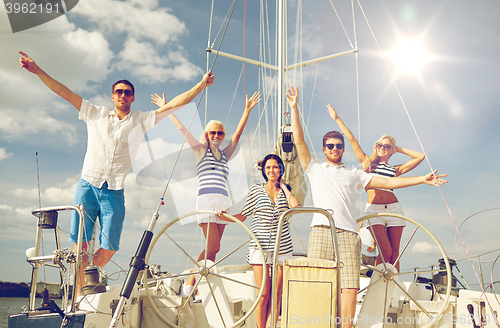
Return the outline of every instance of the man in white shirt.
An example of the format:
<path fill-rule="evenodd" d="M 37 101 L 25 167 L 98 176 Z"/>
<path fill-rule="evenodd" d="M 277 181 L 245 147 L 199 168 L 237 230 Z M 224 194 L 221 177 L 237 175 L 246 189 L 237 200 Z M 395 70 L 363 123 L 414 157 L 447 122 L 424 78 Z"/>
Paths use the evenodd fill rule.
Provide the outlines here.
<path fill-rule="evenodd" d="M 131 105 L 135 99 L 135 90 L 133 84 L 126 80 L 117 81 L 112 87 L 111 97 L 115 106 L 111 112 L 106 107 L 93 105 L 47 74 L 26 54 L 20 51 L 21 56 L 20 61 L 21 67 L 37 75 L 52 91 L 72 104 L 79 112 L 79 118 L 87 123 L 88 137 L 87 150 L 84 161 L 81 177 L 77 185 L 74 204 L 83 204 L 85 215 L 84 249 L 86 249 L 91 238 L 95 220 L 99 217 L 101 226 L 100 247 L 93 257 L 92 264 L 103 268 L 118 249 L 125 215 L 124 182 L 126 176 L 130 170 L 140 143 L 147 129 L 154 127 L 160 120 L 188 103 L 206 87 L 213 83 L 214 77 L 211 72 L 206 73 L 201 81 L 189 90 L 177 96 L 163 106 L 154 111 L 145 112 L 139 111 L 131 112 Z M 75 242 L 75 250 L 77 241 L 79 220 L 74 212 L 71 225 L 70 241 Z M 80 293 L 80 287 L 84 285 L 85 281 L 83 270 L 88 262 L 86 254 L 81 265 L 80 284 L 76 291 L 78 297 Z"/>
<path fill-rule="evenodd" d="M 342 306 L 342 328 L 351 328 L 354 320 L 356 305 L 356 297 L 359 286 L 361 243 L 357 230 L 355 215 L 355 203 L 358 189 L 374 188 L 395 189 L 421 184 L 439 185 L 447 182 L 439 178 L 447 175 L 435 175 L 436 171 L 424 176 L 404 178 L 400 177 L 391 178 L 373 177 L 356 167 L 345 167 L 342 162 L 342 157 L 345 150 L 343 137 L 341 133 L 336 131 L 329 131 L 323 138 L 323 152 L 326 158 L 324 163 L 311 158 L 311 154 L 305 141 L 298 111 L 298 89 L 292 87 L 287 94 L 288 103 L 291 109 L 291 122 L 294 140 L 301 164 L 310 180 L 312 198 L 315 207 L 333 211 L 333 218 L 335 223 L 339 245 L 340 260 L 344 265 L 341 270 Z M 308 257 L 334 260 L 334 251 L 331 237 L 329 220 L 321 214 L 314 214 L 311 226 L 311 231 L 309 239 Z"/>

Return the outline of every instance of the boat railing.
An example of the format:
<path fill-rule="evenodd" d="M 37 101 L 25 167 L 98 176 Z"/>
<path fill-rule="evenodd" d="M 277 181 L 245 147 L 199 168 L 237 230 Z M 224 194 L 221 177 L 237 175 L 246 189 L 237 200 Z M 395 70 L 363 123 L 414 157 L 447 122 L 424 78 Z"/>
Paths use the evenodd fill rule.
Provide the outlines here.
<path fill-rule="evenodd" d="M 78 205 L 74 205 L 50 207 L 39 208 L 32 210 L 31 214 L 38 218 L 38 222 L 36 234 L 35 247 L 35 252 L 34 256 L 30 256 L 27 260 L 33 267 L 32 272 L 29 300 L 29 311 L 35 311 L 35 303 L 37 283 L 37 278 L 38 268 L 44 265 L 51 266 L 57 266 L 52 264 L 55 255 L 40 255 L 40 244 L 43 229 L 56 229 L 56 248 L 60 250 L 60 243 L 57 231 L 57 214 L 55 217 L 55 222 L 53 226 L 49 223 L 45 222 L 46 218 L 50 218 L 53 217 L 53 213 L 69 210 L 76 211 L 79 216 L 79 229 L 77 245 L 76 260 L 74 272 L 73 289 L 69 311 L 74 313 L 76 304 L 75 289 L 80 278 L 80 273 L 83 239 L 83 228 L 84 213 L 82 204 Z M 62 305 L 66 308 L 66 304 Z M 66 297 L 69 295 L 63 295 Z"/>
<path fill-rule="evenodd" d="M 277 282 L 277 267 L 279 252 L 279 247 L 281 240 L 281 236 L 285 220 L 287 220 L 293 215 L 301 213 L 319 213 L 324 215 L 329 220 L 336 261 L 339 263 L 340 256 L 335 225 L 332 215 L 329 211 L 320 208 L 308 207 L 299 207 L 297 208 L 292 208 L 286 211 L 280 216 L 274 249 L 272 263 L 272 286 L 276 286 Z M 340 273 L 341 265 L 337 265 L 336 268 L 337 272 L 336 287 L 337 296 L 336 300 L 337 304 L 337 316 L 339 316 L 341 305 L 341 282 Z M 277 297 L 277 289 L 272 287 L 271 304 L 275 304 Z M 277 315 L 274 311 L 274 307 L 272 307 L 272 315 L 271 322 L 274 322 L 275 315 Z"/>

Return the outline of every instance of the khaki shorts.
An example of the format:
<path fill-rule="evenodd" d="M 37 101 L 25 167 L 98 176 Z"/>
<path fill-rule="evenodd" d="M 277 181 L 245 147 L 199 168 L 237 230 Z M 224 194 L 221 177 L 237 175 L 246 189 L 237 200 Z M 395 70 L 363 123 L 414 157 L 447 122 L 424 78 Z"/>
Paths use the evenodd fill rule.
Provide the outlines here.
<path fill-rule="evenodd" d="M 352 288 L 359 289 L 360 264 L 362 244 L 359 235 L 355 232 L 340 229 L 336 229 L 340 256 L 340 261 L 343 265 L 341 268 L 341 288 Z M 329 226 L 312 226 L 309 238 L 308 257 L 330 260 L 335 260 L 335 255 L 331 233 Z"/>

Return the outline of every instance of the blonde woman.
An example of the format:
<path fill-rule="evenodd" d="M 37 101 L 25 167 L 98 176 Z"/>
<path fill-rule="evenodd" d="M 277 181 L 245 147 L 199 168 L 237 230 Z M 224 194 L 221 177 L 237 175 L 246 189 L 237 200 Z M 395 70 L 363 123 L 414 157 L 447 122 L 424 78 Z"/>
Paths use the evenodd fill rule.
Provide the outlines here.
<path fill-rule="evenodd" d="M 220 121 L 210 120 L 204 128 L 204 135 L 201 141 L 194 137 L 173 113 L 168 116 L 180 131 L 186 137 L 186 141 L 195 153 L 196 159 L 196 168 L 199 185 L 196 205 L 198 210 L 215 210 L 219 212 L 225 212 L 230 206 L 230 200 L 227 189 L 226 183 L 229 172 L 228 162 L 235 150 L 253 107 L 262 100 L 259 92 L 255 92 L 251 98 L 246 97 L 245 108 L 235 132 L 231 138 L 229 145 L 222 149 L 220 147 L 226 136 L 224 125 Z M 206 258 L 213 261 L 220 249 L 220 242 L 227 222 L 220 219 L 218 215 L 200 214 L 198 218 L 198 224 L 202 229 L 207 242 L 207 249 L 202 251 L 198 257 L 198 261 Z M 192 275 L 182 290 L 185 297 L 189 295 L 196 280 Z M 161 97 L 154 93 L 151 101 L 161 107 L 165 102 L 165 94 Z"/>
<path fill-rule="evenodd" d="M 394 138 L 389 135 L 384 135 L 374 144 L 371 156 L 368 156 L 362 149 L 355 137 L 339 117 L 333 107 L 327 105 L 328 111 L 330 115 L 336 122 L 342 132 L 349 141 L 357 159 L 362 166 L 363 170 L 372 175 L 382 177 L 394 177 L 399 176 L 410 171 L 419 165 L 424 160 L 425 155 L 419 152 L 397 146 Z M 374 236 L 379 246 L 381 253 L 377 256 L 376 265 L 383 262 L 394 264 L 399 254 L 399 248 L 402 232 L 405 225 L 405 221 L 395 217 L 386 216 L 370 218 L 370 223 L 373 229 Z M 385 189 L 372 188 L 366 189 L 368 197 L 366 208 L 366 215 L 377 213 L 387 213 L 404 214 L 396 196 L 391 189 Z M 398 152 L 412 158 L 402 165 L 393 166 L 389 164 L 390 157 Z M 399 272 L 399 260 L 395 267 Z"/>

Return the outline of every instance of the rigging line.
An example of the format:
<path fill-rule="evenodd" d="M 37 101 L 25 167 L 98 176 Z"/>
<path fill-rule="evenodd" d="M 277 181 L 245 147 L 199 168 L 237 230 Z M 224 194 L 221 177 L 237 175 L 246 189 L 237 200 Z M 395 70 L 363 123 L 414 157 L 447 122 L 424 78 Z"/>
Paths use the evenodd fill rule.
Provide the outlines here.
<path fill-rule="evenodd" d="M 344 29 L 344 33 L 345 33 L 349 43 L 350 43 L 352 49 L 353 48 L 354 48 L 352 43 L 346 30 L 338 13 L 332 1 L 333 0 L 330 0 L 332 7 L 335 12 L 340 24 L 341 24 L 343 31 Z M 359 0 L 358 1 L 359 3 Z"/>
<path fill-rule="evenodd" d="M 231 11 L 231 9 L 229 9 L 228 12 L 227 12 L 225 17 L 221 24 L 212 44 L 210 48 L 214 48 L 212 47 L 214 46 L 217 39 L 221 31 L 223 26 L 224 26 L 224 22 L 227 20 L 229 15 Z"/>
<path fill-rule="evenodd" d="M 263 106 L 264 109 L 263 109 L 258 120 L 257 126 L 255 130 L 254 134 L 251 140 L 251 144 L 252 146 L 257 135 L 258 129 L 260 126 L 262 119 L 262 118 L 266 112 L 266 110 L 265 109 L 269 107 L 268 106 L 269 97 L 272 97 L 272 92 L 270 91 L 265 98 Z M 277 74 L 276 74 L 273 80 L 273 86 L 275 83 L 277 78 Z"/>
<path fill-rule="evenodd" d="M 279 26 L 279 1 L 275 1 L 275 42 L 274 53 L 275 59 L 274 63 L 278 66 L 278 56 L 279 58 L 278 49 L 278 43 L 281 42 L 278 38 L 278 29 L 281 29 L 281 26 Z M 277 109 L 277 105 L 273 105 L 272 110 L 271 122 L 272 126 L 273 138 L 272 140 L 278 140 L 276 133 L 276 129 L 277 123 L 276 125 L 277 112 L 282 109 Z M 278 89 L 276 82 L 273 86 L 276 95 L 273 103 L 279 103 L 275 100 L 279 97 L 281 91 L 276 89 Z"/>
<path fill-rule="evenodd" d="M 212 26 L 213 22 L 214 2 L 216 0 L 212 0 L 211 9 L 210 19 L 209 28 L 208 38 L 207 42 L 207 46 L 210 47 L 210 43 Z M 205 119 L 204 125 L 208 124 L 207 123 L 208 109 L 208 97 L 209 96 L 205 97 L 205 110 L 204 121 Z M 209 61 L 209 52 L 206 52 L 206 71 L 208 71 Z"/>
<path fill-rule="evenodd" d="M 269 62 L 271 62 L 272 56 L 271 35 L 271 31 L 269 19 L 270 19 L 268 1 L 265 1 L 266 13 L 265 17 L 267 24 L 267 28 L 262 32 L 267 32 L 267 38 L 263 35 L 265 41 L 267 40 L 267 58 Z M 274 93 L 271 98 L 275 99 L 271 102 L 271 107 L 266 107 L 266 111 L 269 113 L 274 114 L 275 110 L 275 104 L 277 103 L 275 100 L 276 96 Z M 266 127 L 265 125 L 266 131 L 266 135 L 269 136 L 270 132 L 270 128 L 269 124 L 270 124 L 269 116 L 266 116 Z M 263 79 L 266 86 L 269 85 L 269 88 L 264 89 L 267 90 L 272 91 L 275 81 L 274 79 L 272 83 L 268 83 L 267 79 Z M 269 142 L 269 138 L 267 138 L 268 153 L 272 151 Z M 269 72 L 270 77 L 272 73 L 269 69 L 263 68 L 262 73 Z M 278 3 L 275 1 L 276 14 L 277 13 Z M 277 27 L 277 20 L 275 20 L 275 31 Z M 277 62 L 275 56 L 275 65 Z M 276 53 L 276 47 L 275 48 L 275 55 Z M 264 78 L 267 76 L 264 74 Z M 271 116 L 275 118 L 275 115 Z M 263 42 L 264 46 L 266 43 Z M 276 140 L 275 138 L 272 140 Z M 265 58 L 265 51 L 264 56 Z"/>
<path fill-rule="evenodd" d="M 268 17 L 267 12 L 267 1 L 266 4 L 266 10 L 264 10 L 264 1 L 260 0 L 259 20 L 259 61 L 266 62 L 266 41 L 265 32 L 267 31 L 265 27 L 265 22 L 264 18 Z M 266 84 L 267 70 L 263 67 L 261 65 L 258 69 L 258 80 L 260 90 L 267 90 L 267 82 Z M 259 153 L 262 147 L 261 138 L 258 142 Z M 255 171 L 252 164 L 252 171 L 254 175 L 254 179 L 256 182 Z M 259 125 L 256 129 L 256 131 L 258 130 L 260 135 L 261 129 Z M 266 129 L 266 134 L 268 137 L 268 130 Z M 260 107 L 259 105 L 259 118 L 260 116 Z M 269 144 L 269 138 L 267 138 L 268 142 Z M 267 129 L 267 122 L 266 123 L 266 127 Z M 267 116 L 265 120 L 267 121 Z M 247 138 L 250 140 L 250 137 Z M 249 147 L 250 149 L 250 142 Z M 265 94 L 265 92 L 262 93 Z"/>
<path fill-rule="evenodd" d="M 299 58 L 300 62 L 303 62 L 303 37 L 302 30 L 303 32 L 302 15 L 303 11 L 302 10 L 302 0 L 299 0 L 300 4 L 300 10 L 297 10 L 297 15 L 296 24 L 297 28 L 296 31 L 297 38 L 296 36 L 296 41 L 299 45 Z M 303 71 L 304 69 L 302 65 L 300 68 L 300 81 L 301 89 L 305 91 L 304 84 L 304 76 Z M 304 103 L 304 97 L 301 97 L 301 106 L 299 106 L 303 109 L 305 108 Z M 314 95 L 313 93 L 311 96 L 311 102 Z M 290 119 L 289 115 L 287 118 Z"/>
<path fill-rule="evenodd" d="M 228 122 L 232 109 L 236 96 L 239 86 L 243 73 L 244 69 L 244 65 L 243 63 L 242 67 L 233 95 L 233 96 L 227 116 L 224 125 L 227 126 Z"/>
<path fill-rule="evenodd" d="M 246 57 L 246 17 L 247 1 L 245 0 L 244 3 L 244 8 L 243 29 L 243 57 L 247 58 Z M 246 90 L 246 64 L 247 63 L 243 62 L 242 70 L 243 76 L 243 91 L 245 107 L 246 107 L 246 101 L 247 97 Z M 250 146 L 249 140 L 250 134 L 250 132 L 248 126 L 248 120 L 246 124 L 245 123 L 247 134 L 247 140 Z M 240 176 L 237 181 L 236 188 L 238 187 L 243 170 L 240 171 Z M 249 151 L 250 157 L 250 162 L 252 162 L 252 154 L 251 149 L 249 146 L 250 153 Z M 234 193 L 233 195 L 233 202 L 234 200 Z M 240 77 L 241 79 L 241 75 L 240 73 Z"/>
<path fill-rule="evenodd" d="M 458 269 L 458 265 L 455 265 L 455 267 L 459 273 L 463 281 L 469 290 L 471 290 L 471 289 L 467 283 L 459 268 Z"/>
<path fill-rule="evenodd" d="M 494 281 L 493 274 L 494 267 L 499 259 L 500 259 L 500 254 L 496 259 L 492 266 L 490 276 L 491 282 L 490 287 L 491 285 L 491 290 L 492 290 L 498 303 L 500 304 L 500 301 L 498 299 L 494 290 L 494 284 L 499 283 L 500 283 L 500 280 L 496 281 Z M 492 312 L 493 314 L 493 311 Z M 498 326 L 498 323 L 497 324 Z"/>
<path fill-rule="evenodd" d="M 302 36 L 300 32 L 302 31 L 301 26 L 302 2 L 303 1 L 299 0 L 297 4 L 297 10 L 295 22 L 295 27 L 296 25 L 295 32 L 294 41 L 297 46 L 294 49 L 294 61 L 295 65 L 299 59 L 302 63 L 302 45 L 301 38 Z M 294 69 L 292 75 L 292 80 L 296 82 L 296 74 Z M 285 66 L 288 66 L 288 55 L 287 57 L 287 61 Z M 303 87 L 302 78 L 301 79 L 301 88 Z M 288 48 L 288 42 L 285 42 L 286 46 Z M 300 73 L 302 73 L 302 66 L 300 68 Z M 302 105 L 303 105 L 303 99 L 301 99 Z M 285 33 L 285 37 L 287 37 L 287 33 Z M 288 49 L 286 50 L 286 54 L 288 53 Z M 302 77 L 302 74 L 298 76 Z M 303 106 L 302 106 L 300 107 L 305 108 Z M 286 73 L 288 74 L 288 70 Z"/>
<path fill-rule="evenodd" d="M 493 253 L 500 250 L 500 248 L 493 250 L 488 252 L 472 256 L 474 257 L 486 255 L 492 253 Z M 491 260 L 493 261 L 481 261 L 481 263 L 491 263 L 495 261 L 496 260 Z M 456 262 L 457 262 L 465 260 L 468 260 L 468 258 L 462 258 L 464 259 L 456 260 Z"/>
<path fill-rule="evenodd" d="M 226 33 L 227 31 L 228 26 L 232 16 L 237 0 L 234 0 L 231 8 L 230 11 L 229 18 L 228 16 L 226 27 L 225 25 L 224 31 L 222 35 L 221 40 L 218 47 L 217 52 L 215 55 L 210 71 L 212 70 L 215 64 L 216 60 L 218 56 L 218 53 L 220 49 Z"/>
<path fill-rule="evenodd" d="M 360 104 L 360 100 L 359 77 L 359 60 L 358 51 L 355 54 L 355 61 L 356 83 L 356 99 L 358 119 L 358 142 L 361 143 L 361 123 Z M 357 50 L 357 39 L 356 24 L 354 8 L 354 0 L 351 0 L 351 8 L 353 24 L 354 44 Z M 360 216 L 364 215 L 363 214 L 363 194 L 361 191 L 359 194 L 359 204 Z"/>
<path fill-rule="evenodd" d="M 97 225 L 95 220 L 93 220 L 91 216 L 86 212 L 85 208 L 83 208 L 84 213 L 85 213 L 90 220 L 94 223 L 94 231 L 96 227 L 99 231 L 99 233 L 103 235 L 106 240 L 110 245 L 112 251 L 117 252 L 111 245 L 110 241 L 109 240 L 106 235 L 105 235 L 101 229 L 100 225 L 101 224 Z M 92 256 L 94 256 L 93 253 Z M 86 232 L 85 229 L 84 231 Z M 92 240 L 92 237 L 91 238 Z"/>
<path fill-rule="evenodd" d="M 244 0 L 244 4 L 243 21 L 243 56 L 245 59 L 246 55 L 246 7 L 246 0 Z M 245 62 L 243 62 L 243 95 L 246 95 L 246 71 L 245 67 L 246 67 Z"/>
<path fill-rule="evenodd" d="M 293 222 L 291 217 L 288 218 L 289 228 L 290 226 L 293 232 L 296 237 L 296 239 L 298 242 L 300 246 L 300 247 L 305 254 L 307 254 L 307 252 L 301 239 L 297 229 L 296 228 L 294 222 Z"/>
<path fill-rule="evenodd" d="M 178 151 L 176 159 L 173 165 L 168 179 L 162 194 L 159 204 L 157 208 L 157 212 L 158 212 L 163 202 L 165 195 L 167 191 L 175 169 L 176 167 L 182 151 Z M 235 5 L 237 0 L 234 0 L 232 6 L 229 17 L 222 36 L 216 53 L 211 67 L 209 71 L 212 71 L 218 56 L 218 52 L 220 49 L 232 15 L 233 14 Z M 189 124 L 187 127 L 187 131 L 189 131 L 194 120 L 195 116 L 197 112 L 206 90 L 206 85 L 200 95 L 197 105 Z M 187 138 L 188 133 L 185 133 L 180 149 L 182 150 Z"/>
<path fill-rule="evenodd" d="M 423 146 L 423 145 L 410 116 L 407 108 L 403 100 L 399 89 L 396 84 L 393 76 L 387 64 L 386 60 L 384 56 L 382 56 L 383 61 L 391 78 L 392 83 L 395 89 L 405 111 L 408 117 L 410 123 L 423 152 L 426 157 L 427 162 L 433 173 L 434 171 L 432 166 Z M 460 239 L 468 257 L 478 282 L 481 282 L 476 269 L 473 264 L 473 261 L 470 257 L 464 241 L 458 229 L 457 225 L 446 198 L 442 190 L 441 186 L 437 185 L 439 191 L 454 225 L 458 235 Z M 366 15 L 361 5 L 360 0 L 357 0 L 362 13 L 374 40 L 380 53 L 382 53 L 380 46 L 369 23 Z M 484 288 L 481 284 L 481 289 L 484 293 Z M 486 299 L 488 303 L 489 304 L 488 298 Z"/>
<path fill-rule="evenodd" d="M 253 163 L 252 150 L 252 145 L 250 141 L 250 132 L 248 126 L 248 122 L 247 124 L 247 136 L 249 153 L 250 159 L 250 163 Z M 242 170 L 241 169 L 234 190 L 238 190 L 238 187 L 241 180 L 242 180 L 244 171 Z M 253 166 L 252 167 L 252 171 L 254 178 L 255 181 L 256 179 L 255 170 Z M 234 204 L 234 194 L 236 193 L 231 193 L 232 197 L 231 197 Z M 259 78 L 259 84 L 258 88 L 260 91 L 260 75 Z M 258 131 L 259 125 L 256 129 L 256 133 Z M 259 105 L 259 111 L 260 109 L 260 103 Z M 259 145 L 260 143 L 260 137 L 259 140 Z M 240 79 L 241 77 L 241 72 L 240 74 Z M 238 88 L 238 86 L 237 85 L 236 89 Z M 264 111 L 261 112 L 264 113 Z M 239 85 L 239 80 L 238 83 Z M 234 101 L 234 96 L 233 99 Z M 236 90 L 235 91 L 236 94 Z"/>
<path fill-rule="evenodd" d="M 311 136 L 308 129 L 306 128 L 305 130 L 303 127 L 303 131 L 307 137 L 308 140 L 311 147 L 312 153 L 313 153 L 315 158 L 317 159 L 316 150 L 315 152 L 314 144 L 312 140 Z M 299 115 L 302 121 L 302 126 L 305 127 L 306 125 L 305 121 L 301 107 L 298 106 L 298 109 Z M 289 79 L 286 83 L 290 83 Z"/>
<path fill-rule="evenodd" d="M 310 117 L 312 112 L 313 98 L 314 92 L 315 94 L 315 90 L 318 74 L 319 74 L 319 70 L 320 62 L 318 62 L 317 65 L 316 73 L 314 79 L 312 91 L 312 93 L 309 110 L 307 121 L 305 124 L 306 129 L 308 129 L 310 121 Z"/>

